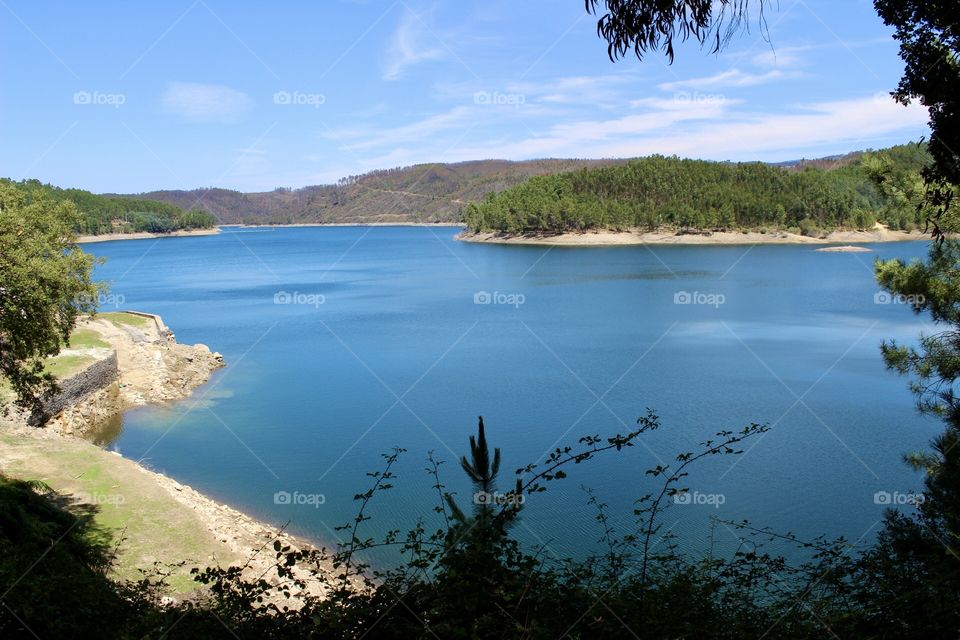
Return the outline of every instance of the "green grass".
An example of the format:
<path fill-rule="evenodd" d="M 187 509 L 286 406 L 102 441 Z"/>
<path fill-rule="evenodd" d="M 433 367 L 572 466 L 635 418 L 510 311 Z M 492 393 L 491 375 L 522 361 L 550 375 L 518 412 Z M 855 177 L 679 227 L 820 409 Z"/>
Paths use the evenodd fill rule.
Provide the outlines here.
<path fill-rule="evenodd" d="M 69 348 L 110 348 L 110 345 L 100 337 L 98 333 L 90 329 L 77 329 L 71 335 L 69 343 Z"/>
<path fill-rule="evenodd" d="M 132 463 L 118 458 L 86 442 L 56 439 L 31 439 L 0 433 L 0 445 L 4 452 L 4 472 L 16 478 L 41 480 L 58 492 L 74 495 L 79 500 L 96 504 L 95 522 L 112 534 L 115 542 L 121 540 L 119 558 L 112 574 L 127 579 L 139 579 L 139 568 L 150 568 L 155 561 L 170 563 L 184 560 L 204 566 L 215 562 L 214 556 L 227 563 L 242 560 L 217 541 L 193 511 L 175 500 L 145 474 L 136 469 Z M 189 574 L 189 566 L 177 570 L 169 581 L 174 593 L 184 593 L 198 587 Z"/>
<path fill-rule="evenodd" d="M 148 329 L 155 321 L 151 318 L 123 312 L 109 312 L 98 314 L 98 317 L 103 318 L 118 326 L 127 325 L 139 329 Z"/>
<path fill-rule="evenodd" d="M 8 380 L 4 377 L 0 376 L 0 406 L 13 402 L 15 399 L 15 395 Z"/>
<path fill-rule="evenodd" d="M 65 354 L 56 356 L 47 360 L 44 365 L 44 369 L 59 379 L 65 379 L 78 372 L 96 361 L 96 358 L 85 355 L 79 355 Z"/>
<path fill-rule="evenodd" d="M 72 354 L 68 352 L 64 352 L 59 355 L 47 359 L 44 365 L 46 371 L 61 379 L 71 376 L 94 362 L 95 358 L 86 355 Z M 90 329 L 81 328 L 74 331 L 71 335 L 69 345 L 64 348 L 85 349 L 110 349 L 111 345 L 102 339 L 98 333 Z M 14 401 L 15 395 L 8 380 L 0 375 L 0 406 Z"/>

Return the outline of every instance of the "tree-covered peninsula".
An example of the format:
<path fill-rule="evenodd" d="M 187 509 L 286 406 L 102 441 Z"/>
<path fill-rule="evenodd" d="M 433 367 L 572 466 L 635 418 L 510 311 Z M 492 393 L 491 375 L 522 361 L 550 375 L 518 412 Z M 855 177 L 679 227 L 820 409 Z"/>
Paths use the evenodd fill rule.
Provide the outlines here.
<path fill-rule="evenodd" d="M 925 145 L 907 144 L 876 152 L 852 154 L 833 160 L 822 160 L 782 166 L 754 162 L 746 163 L 714 162 L 656 155 L 620 164 L 543 176 L 538 176 L 465 207 L 464 220 L 471 231 L 516 234 L 552 234 L 602 230 L 642 229 L 650 232 L 666 228 L 687 231 L 778 230 L 815 235 L 838 229 L 870 229 L 878 222 L 898 231 L 923 227 L 919 213 L 882 189 L 879 182 L 893 178 L 901 185 L 920 184 L 920 173 L 930 162 Z"/>
<path fill-rule="evenodd" d="M 17 182 L 7 179 L 0 179 L 0 185 L 11 187 L 22 193 L 27 203 L 42 199 L 57 203 L 71 202 L 79 215 L 71 219 L 72 230 L 81 235 L 99 235 L 109 233 L 132 233 L 137 232 L 160 233 L 212 228 L 217 221 L 209 212 L 199 209 L 184 210 L 176 205 L 147 199 L 127 197 L 107 197 L 79 189 L 64 189 L 32 179 Z"/>

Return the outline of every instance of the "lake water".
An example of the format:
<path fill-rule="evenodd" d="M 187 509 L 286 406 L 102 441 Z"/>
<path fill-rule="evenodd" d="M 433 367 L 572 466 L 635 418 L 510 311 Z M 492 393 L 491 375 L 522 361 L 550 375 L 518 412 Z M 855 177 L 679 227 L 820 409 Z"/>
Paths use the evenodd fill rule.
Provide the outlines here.
<path fill-rule="evenodd" d="M 470 490 L 456 461 L 483 414 L 491 443 L 503 449 L 502 487 L 509 488 L 513 470 L 587 434 L 624 433 L 648 407 L 658 411 L 664 426 L 633 449 L 572 468 L 569 478 L 528 499 L 517 535 L 559 556 L 578 555 L 601 535 L 582 486 L 608 503 L 619 531 L 631 529 L 630 502 L 658 486 L 643 472 L 718 432 L 757 422 L 773 426 L 741 456 L 717 458 L 694 468 L 686 484 L 704 504 L 671 506 L 663 520 L 685 548 L 702 551 L 711 538 L 710 516 L 756 523 L 810 537 L 819 534 L 869 540 L 883 511 L 874 493 L 917 490 L 922 480 L 900 462 L 903 452 L 923 447 L 940 425 L 916 413 L 904 379 L 884 369 L 878 347 L 882 338 L 913 342 L 925 323 L 902 304 L 877 302 L 871 264 L 875 257 L 922 257 L 925 242 L 872 245 L 873 254 L 818 253 L 804 246 L 553 248 L 467 244 L 452 240 L 455 228 L 342 228 L 229 229 L 217 236 L 97 243 L 86 249 L 109 260 L 96 271 L 129 308 L 160 313 L 182 343 L 201 342 L 224 354 L 228 365 L 185 402 L 130 411 L 102 440 L 108 446 L 240 509 L 323 543 L 336 541 L 333 529 L 353 515 L 353 496 L 370 485 L 365 473 L 381 468 L 381 453 L 403 446 L 394 489 L 374 502 L 369 533 L 412 525 L 416 517 L 435 518 L 436 492 L 424 470 L 427 451 L 446 461 L 441 473 L 462 502 L 470 503 Z M 731 530 L 716 526 L 711 540 L 722 547 L 736 541 Z M 298 493 L 301 504 L 277 504 L 276 492 Z"/>

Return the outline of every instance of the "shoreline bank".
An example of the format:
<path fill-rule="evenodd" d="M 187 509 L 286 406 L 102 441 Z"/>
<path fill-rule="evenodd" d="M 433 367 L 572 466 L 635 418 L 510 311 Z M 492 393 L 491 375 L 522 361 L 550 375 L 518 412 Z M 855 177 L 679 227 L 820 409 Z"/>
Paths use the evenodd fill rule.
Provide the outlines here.
<path fill-rule="evenodd" d="M 175 231 L 168 233 L 136 232 L 132 233 L 114 233 L 94 235 L 82 235 L 78 236 L 76 242 L 79 244 L 85 244 L 121 240 L 136 240 L 160 238 L 201 236 L 214 235 L 221 233 L 219 227 L 215 227 L 211 229 L 199 229 L 183 231 Z"/>
<path fill-rule="evenodd" d="M 271 542 L 278 539 L 293 549 L 312 549 L 314 545 L 285 532 L 278 526 L 259 520 L 121 454 L 107 450 L 81 438 L 35 427 L 20 427 L 0 434 L 0 463 L 6 475 L 22 479 L 40 479 L 59 494 L 95 510 L 95 521 L 122 540 L 113 576 L 120 579 L 138 579 L 140 569 L 151 570 L 155 562 L 170 566 L 186 562 L 171 575 L 169 595 L 181 599 L 202 588 L 192 580 L 191 567 L 242 565 L 249 563 L 244 574 L 251 578 L 266 573 L 268 578 L 275 559 Z M 317 586 L 307 589 L 317 593 Z"/>
<path fill-rule="evenodd" d="M 406 222 L 346 222 L 342 223 L 302 223 L 280 224 L 228 224 L 218 225 L 222 227 L 251 228 L 297 228 L 320 227 L 436 227 L 449 228 L 466 227 L 461 223 L 444 222 L 434 223 Z"/>
<path fill-rule="evenodd" d="M 223 233 L 223 228 L 262 229 L 287 228 L 326 227 L 426 227 L 449 228 L 464 228 L 465 224 L 448 222 L 432 223 L 408 222 L 347 222 L 343 223 L 303 223 L 281 224 L 223 224 L 211 229 L 202 229 L 164 233 L 141 232 L 127 233 L 112 233 L 96 235 L 78 235 L 76 242 L 80 244 L 88 244 L 111 241 L 155 239 L 217 235 Z"/>
<path fill-rule="evenodd" d="M 590 231 L 582 233 L 542 234 L 530 234 L 516 235 L 497 232 L 464 232 L 455 236 L 458 241 L 477 243 L 580 247 L 625 246 L 650 244 L 663 245 L 730 245 L 785 244 L 822 245 L 837 244 L 860 244 L 913 241 L 928 239 L 927 235 L 920 232 L 892 231 L 883 229 L 872 231 L 835 231 L 822 238 L 817 238 L 785 232 L 716 232 L 708 234 L 677 234 L 668 232 L 624 231 Z"/>

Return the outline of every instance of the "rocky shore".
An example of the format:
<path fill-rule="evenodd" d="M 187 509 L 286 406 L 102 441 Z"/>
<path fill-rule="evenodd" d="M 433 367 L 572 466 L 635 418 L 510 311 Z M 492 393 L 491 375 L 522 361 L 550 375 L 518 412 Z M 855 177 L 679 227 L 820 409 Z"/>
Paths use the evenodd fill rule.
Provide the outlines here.
<path fill-rule="evenodd" d="M 158 316 L 136 312 L 116 312 L 81 318 L 74 331 L 70 346 L 64 349 L 52 362 L 67 361 L 75 363 L 72 368 L 58 376 L 59 392 L 47 400 L 43 415 L 31 414 L 12 406 L 5 406 L 0 415 L 0 428 L 24 425 L 41 426 L 65 435 L 82 435 L 93 430 L 103 421 L 129 408 L 181 399 L 190 395 L 194 389 L 207 381 L 213 372 L 224 365 L 222 356 L 202 344 L 189 345 L 179 344 L 172 333 Z"/>

